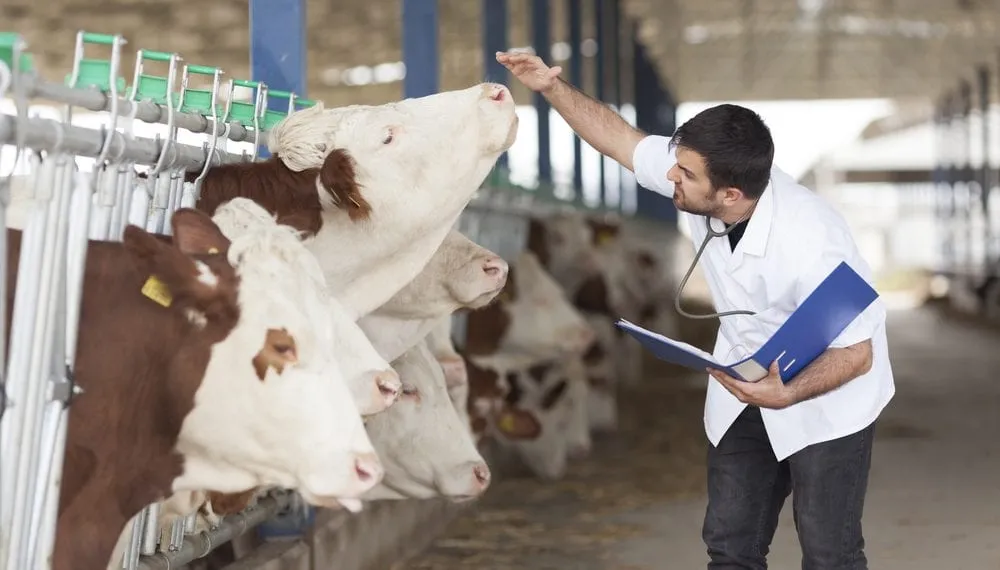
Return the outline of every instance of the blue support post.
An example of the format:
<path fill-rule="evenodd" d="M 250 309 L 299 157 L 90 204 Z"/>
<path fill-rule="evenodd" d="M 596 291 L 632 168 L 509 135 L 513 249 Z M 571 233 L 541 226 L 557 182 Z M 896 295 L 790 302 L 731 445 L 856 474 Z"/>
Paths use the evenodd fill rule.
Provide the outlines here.
<path fill-rule="evenodd" d="M 250 0 L 249 10 L 251 79 L 265 84 L 269 89 L 293 92 L 300 97 L 307 97 L 306 0 Z M 272 109 L 287 105 L 287 101 L 269 98 L 267 107 Z M 263 146 L 258 154 L 265 158 L 270 155 Z"/>
<path fill-rule="evenodd" d="M 271 90 L 290 91 L 301 97 L 307 97 L 306 0 L 250 0 L 249 5 L 251 80 L 263 83 Z M 263 539 L 278 537 L 302 537 L 314 520 L 314 509 L 308 507 L 299 512 L 287 511 L 259 526 L 256 531 Z M 287 106 L 287 100 L 268 97 L 267 107 L 271 109 Z M 269 154 L 263 145 L 258 153 L 261 158 L 267 158 Z"/>
<path fill-rule="evenodd" d="M 404 98 L 411 98 L 427 96 L 438 92 L 439 86 L 438 19 L 438 0 L 402 0 L 402 47 L 405 70 L 403 93 Z"/>
<path fill-rule="evenodd" d="M 583 59 L 581 51 L 582 39 L 582 12 L 581 0 L 567 0 L 568 4 L 569 34 L 571 49 L 569 65 L 569 78 L 572 85 L 582 90 L 582 69 Z M 574 132 L 573 139 L 573 185 L 575 193 L 582 193 L 583 184 L 582 179 L 582 141 Z"/>
<path fill-rule="evenodd" d="M 980 143 L 982 151 L 982 162 L 980 168 L 980 196 L 984 225 L 984 231 L 983 236 L 984 242 L 982 265 L 984 275 L 988 277 L 992 263 L 992 222 L 990 212 L 990 196 L 993 184 L 990 145 L 990 122 L 989 118 L 990 104 L 990 67 L 984 64 L 977 68 L 977 80 L 979 92 L 981 136 Z"/>
<path fill-rule="evenodd" d="M 550 134 L 549 119 L 550 105 L 540 93 L 533 92 L 533 101 L 537 119 L 538 145 L 538 185 L 550 184 L 552 180 L 550 148 Z M 550 62 L 550 23 L 549 4 L 548 0 L 532 0 L 532 27 L 533 47 L 537 56 L 546 62 Z"/>
<path fill-rule="evenodd" d="M 509 74 L 506 68 L 496 60 L 496 51 L 506 51 L 508 44 L 508 15 L 507 0 L 482 0 L 482 30 L 484 65 L 484 70 L 487 81 L 499 83 L 509 86 Z M 501 168 L 508 168 L 508 153 L 504 152 L 498 159 L 497 166 Z"/>
<path fill-rule="evenodd" d="M 594 0 L 593 9 L 595 24 L 595 33 L 598 51 L 594 59 L 594 79 L 595 85 L 594 98 L 601 102 L 605 102 L 605 90 L 606 78 L 604 61 L 606 46 L 606 33 L 604 0 Z M 606 192 L 605 177 L 605 161 L 602 155 L 599 160 L 598 189 L 601 205 L 604 205 Z"/>
<path fill-rule="evenodd" d="M 620 74 L 619 47 L 620 37 L 619 28 L 620 6 L 619 0 L 607 0 L 607 26 L 604 32 L 604 40 L 601 45 L 607 45 L 608 66 L 608 88 L 607 101 L 620 113 L 621 98 L 620 85 Z M 611 178 L 618 181 L 613 185 L 617 187 L 618 197 L 617 208 L 620 210 L 622 182 L 622 167 L 613 161 L 609 167 L 613 170 Z M 611 206 L 608 197 L 608 188 L 605 188 L 604 201 L 605 206 Z"/>
<path fill-rule="evenodd" d="M 647 55 L 644 47 L 638 39 L 638 29 L 633 30 L 633 65 L 635 86 L 634 95 L 637 128 L 647 133 L 671 136 L 676 128 L 676 103 L 668 91 L 661 84 L 657 70 Z M 637 214 L 669 223 L 677 223 L 677 212 L 671 199 L 667 198 L 640 185 L 637 195 Z"/>

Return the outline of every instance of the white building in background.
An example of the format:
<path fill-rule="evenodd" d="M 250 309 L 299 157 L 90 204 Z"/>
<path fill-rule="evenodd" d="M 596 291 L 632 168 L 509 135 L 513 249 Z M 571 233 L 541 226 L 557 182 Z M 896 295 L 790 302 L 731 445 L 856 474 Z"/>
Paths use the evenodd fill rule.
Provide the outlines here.
<path fill-rule="evenodd" d="M 847 218 L 863 251 L 875 271 L 886 272 L 903 269 L 924 269 L 980 273 L 987 248 L 986 216 L 980 204 L 978 183 L 970 189 L 958 184 L 956 195 L 956 207 L 959 213 L 953 226 L 938 215 L 939 208 L 950 208 L 950 194 L 936 191 L 933 181 L 936 153 L 943 149 L 964 153 L 967 147 L 972 167 L 978 170 L 982 162 L 981 131 L 976 117 L 968 130 L 956 130 L 946 145 L 939 139 L 933 123 L 929 117 L 861 138 L 823 155 L 803 177 L 805 183 L 830 199 Z M 991 116 L 990 156 L 1000 157 L 1000 129 L 995 116 Z M 989 215 L 994 228 L 1000 228 L 1000 192 L 994 188 Z M 993 258 L 998 251 L 994 243 Z"/>

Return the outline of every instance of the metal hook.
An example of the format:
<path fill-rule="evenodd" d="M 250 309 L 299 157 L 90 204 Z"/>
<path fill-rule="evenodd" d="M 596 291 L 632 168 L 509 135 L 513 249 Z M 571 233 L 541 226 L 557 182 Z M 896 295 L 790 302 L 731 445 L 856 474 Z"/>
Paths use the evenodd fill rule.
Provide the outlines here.
<path fill-rule="evenodd" d="M 172 97 L 176 75 L 176 67 L 177 61 L 181 58 L 176 54 L 171 54 L 168 71 L 166 94 L 167 114 L 167 138 L 162 147 L 156 163 L 149 175 L 151 177 L 158 175 L 165 166 L 165 160 L 168 151 L 171 147 L 177 134 L 176 128 L 174 124 L 175 116 L 174 102 Z"/>
<path fill-rule="evenodd" d="M 8 205 L 10 199 L 9 192 L 10 182 L 16 170 L 18 162 L 24 150 L 27 130 L 27 110 L 28 104 L 24 84 L 19 80 L 21 56 L 27 43 L 19 36 L 12 49 L 12 68 L 8 68 L 5 64 L 1 67 L 6 71 L 8 79 L 7 84 L 0 93 L 4 92 L 11 87 L 13 87 L 16 116 L 15 143 L 15 152 L 13 164 L 11 170 L 4 178 L 0 184 L 0 200 L 4 206 Z"/>
<path fill-rule="evenodd" d="M 110 110 L 109 125 L 107 131 L 104 131 L 104 139 L 101 151 L 96 160 L 94 171 L 95 173 L 103 166 L 112 145 L 113 136 L 107 134 L 116 131 L 118 116 L 118 109 L 119 103 L 117 81 L 117 77 L 120 66 L 120 53 L 123 40 L 122 35 L 116 34 L 114 37 L 110 62 L 109 83 Z"/>
<path fill-rule="evenodd" d="M 194 182 L 196 200 L 200 191 L 201 184 L 215 157 L 216 148 L 218 140 L 218 135 L 216 132 L 218 125 L 217 108 L 218 92 L 220 85 L 220 77 L 222 72 L 216 68 L 213 78 L 212 94 L 210 103 L 212 114 L 212 134 L 206 156 L 205 162 L 199 175 Z M 228 132 L 228 124 L 224 130 L 224 132 Z"/>
<path fill-rule="evenodd" d="M 56 133 L 56 141 L 50 152 L 52 154 L 57 154 L 61 152 L 62 147 L 65 137 L 65 123 L 58 121 L 52 121 L 52 125 Z"/>

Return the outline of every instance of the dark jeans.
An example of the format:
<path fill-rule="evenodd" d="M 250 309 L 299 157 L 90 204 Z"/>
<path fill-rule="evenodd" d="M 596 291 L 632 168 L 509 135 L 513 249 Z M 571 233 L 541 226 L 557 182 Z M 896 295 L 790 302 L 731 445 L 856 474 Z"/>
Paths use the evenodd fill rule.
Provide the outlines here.
<path fill-rule="evenodd" d="M 802 551 L 802 570 L 867 570 L 861 521 L 870 465 L 874 424 L 858 432 L 838 439 L 809 446 L 779 463 L 771 449 L 758 407 L 748 406 L 736 420 L 716 447 L 708 446 L 708 504 L 703 530 L 703 537 L 710 559 L 708 568 L 716 570 L 767 569 L 766 557 L 786 498 L 792 492 L 794 521 Z"/>

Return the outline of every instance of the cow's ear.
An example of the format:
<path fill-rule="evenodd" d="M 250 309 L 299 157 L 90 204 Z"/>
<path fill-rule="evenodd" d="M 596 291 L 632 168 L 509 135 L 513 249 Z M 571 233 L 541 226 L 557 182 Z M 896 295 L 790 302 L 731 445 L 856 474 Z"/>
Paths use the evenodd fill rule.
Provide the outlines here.
<path fill-rule="evenodd" d="M 332 202 L 339 208 L 346 211 L 352 221 L 365 220 L 369 218 L 372 208 L 362 195 L 361 188 L 357 180 L 354 161 L 345 149 L 336 149 L 327 155 L 319 171 L 319 183 L 328 194 Z"/>
<path fill-rule="evenodd" d="M 175 246 L 183 253 L 193 255 L 218 253 L 225 255 L 229 248 L 230 241 L 208 215 L 198 210 L 191 208 L 183 208 L 178 210 L 171 216 L 171 222 Z"/>
<path fill-rule="evenodd" d="M 529 411 L 517 408 L 507 408 L 496 416 L 495 420 L 495 424 L 498 431 L 507 438 L 511 440 L 532 440 L 538 438 L 541 433 L 542 427 L 538 419 Z"/>
<path fill-rule="evenodd" d="M 223 272 L 215 272 L 206 262 L 197 260 L 185 254 L 176 246 L 133 225 L 125 227 L 122 243 L 143 281 L 140 292 L 151 301 L 169 309 L 179 311 L 200 328 L 209 322 L 229 327 L 235 324 L 239 313 L 237 299 L 235 271 L 226 262 L 216 263 Z"/>

